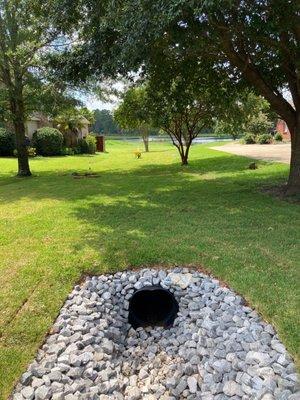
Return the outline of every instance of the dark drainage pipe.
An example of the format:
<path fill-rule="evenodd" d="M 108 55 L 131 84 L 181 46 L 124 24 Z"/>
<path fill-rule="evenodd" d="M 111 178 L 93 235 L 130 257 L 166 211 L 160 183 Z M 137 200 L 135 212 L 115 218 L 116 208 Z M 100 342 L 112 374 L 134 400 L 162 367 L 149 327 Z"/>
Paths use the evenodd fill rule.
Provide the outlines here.
<path fill-rule="evenodd" d="M 168 328 L 172 326 L 179 310 L 178 303 L 172 293 L 158 285 L 156 286 L 146 286 L 136 291 L 129 300 L 129 313 L 128 320 L 134 329 L 139 327 L 154 326 L 161 326 Z"/>

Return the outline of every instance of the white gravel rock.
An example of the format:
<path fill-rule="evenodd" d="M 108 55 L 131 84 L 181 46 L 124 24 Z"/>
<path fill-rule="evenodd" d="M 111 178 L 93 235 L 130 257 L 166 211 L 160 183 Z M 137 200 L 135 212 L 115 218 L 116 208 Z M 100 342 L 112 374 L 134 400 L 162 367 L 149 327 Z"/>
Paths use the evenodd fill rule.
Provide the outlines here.
<path fill-rule="evenodd" d="M 194 270 L 177 267 L 170 270 L 145 269 L 140 271 L 130 271 L 107 275 L 88 277 L 82 286 L 76 286 L 63 307 L 45 343 L 38 353 L 36 359 L 22 376 L 12 396 L 13 400 L 71 400 L 75 399 L 126 400 L 182 400 L 223 400 L 229 399 L 295 400 L 299 398 L 299 378 L 292 360 L 272 327 L 261 320 L 258 314 L 249 307 L 244 306 L 242 298 L 227 288 L 221 286 L 218 281 Z M 129 301 L 135 290 L 151 284 L 164 286 L 174 294 L 179 306 L 179 311 L 172 327 L 165 329 L 161 327 L 152 327 L 132 329 L 128 322 Z"/>
<path fill-rule="evenodd" d="M 188 286 L 192 284 L 194 280 L 193 275 L 194 274 L 188 273 L 184 273 L 186 274 L 180 273 L 170 273 L 169 272 L 168 277 L 172 285 L 178 286 L 182 289 L 186 289 Z"/>
<path fill-rule="evenodd" d="M 187 382 L 189 390 L 192 394 L 196 393 L 197 391 L 197 384 L 198 386 L 197 379 L 193 376 L 191 376 L 187 378 Z"/>

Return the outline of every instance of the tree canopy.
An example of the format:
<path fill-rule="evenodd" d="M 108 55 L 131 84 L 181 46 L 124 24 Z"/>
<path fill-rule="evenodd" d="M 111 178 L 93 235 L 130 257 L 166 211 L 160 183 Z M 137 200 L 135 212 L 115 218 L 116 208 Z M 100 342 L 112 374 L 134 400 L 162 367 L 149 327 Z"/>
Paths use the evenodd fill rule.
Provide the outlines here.
<path fill-rule="evenodd" d="M 63 95 L 64 87 L 57 83 L 45 80 L 45 65 L 43 61 L 46 52 L 58 47 L 61 32 L 61 28 L 56 23 L 58 9 L 56 0 L 41 2 L 37 0 L 0 0 L 0 108 L 2 112 L 2 118 L 11 121 L 16 137 L 16 143 L 18 158 L 18 176 L 31 176 L 28 159 L 25 137 L 25 122 L 28 114 L 32 111 L 46 110 L 55 114 L 58 101 L 61 105 L 68 104 L 77 104 L 73 99 Z"/>
<path fill-rule="evenodd" d="M 82 40 L 72 51 L 65 71 L 83 81 L 87 75 L 117 76 L 119 74 L 130 74 L 134 71 L 146 75 L 155 65 L 164 75 L 164 60 L 171 53 L 188 60 L 196 69 L 200 62 L 213 75 L 218 72 L 220 80 L 229 79 L 232 87 L 249 87 L 269 101 L 271 107 L 287 124 L 291 133 L 292 147 L 291 166 L 288 187 L 290 193 L 300 192 L 300 91 L 299 78 L 300 20 L 298 2 L 291 0 L 234 1 L 222 0 L 202 1 L 186 0 L 173 0 L 166 2 L 159 0 L 141 0 L 103 1 L 99 9 L 99 1 L 91 0 L 84 10 L 78 35 Z M 82 4 L 80 0 L 75 2 L 77 11 L 81 9 Z M 285 91 L 290 93 L 291 99 L 286 98 Z M 215 80 L 212 79 L 210 86 L 215 86 Z M 82 64 L 88 67 L 84 70 L 81 68 Z"/>
<path fill-rule="evenodd" d="M 225 134 L 232 136 L 234 140 L 246 133 L 250 133 L 255 135 L 269 133 L 274 127 L 274 123 L 276 116 L 269 111 L 270 107 L 268 102 L 264 98 L 246 90 L 237 96 L 232 98 L 231 104 L 223 110 L 223 115 L 215 117 L 214 133 L 221 135 Z"/>

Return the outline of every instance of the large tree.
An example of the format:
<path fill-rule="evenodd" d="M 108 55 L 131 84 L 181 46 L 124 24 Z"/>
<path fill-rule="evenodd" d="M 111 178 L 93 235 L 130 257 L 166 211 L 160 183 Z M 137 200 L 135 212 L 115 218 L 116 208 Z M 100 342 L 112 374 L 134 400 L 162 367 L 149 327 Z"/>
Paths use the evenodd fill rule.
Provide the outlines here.
<path fill-rule="evenodd" d="M 76 71 L 76 76 L 84 79 L 85 73 L 92 74 L 100 72 L 104 74 L 127 73 L 134 70 L 145 73 L 153 62 L 161 64 L 163 74 L 163 58 L 159 59 L 155 51 L 165 45 L 166 51 L 176 51 L 190 58 L 194 57 L 208 63 L 210 68 L 221 73 L 226 72 L 233 85 L 247 85 L 265 98 L 276 113 L 285 120 L 290 130 L 292 147 L 290 169 L 287 189 L 287 193 L 300 193 L 300 98 L 299 67 L 300 29 L 299 2 L 292 0 L 198 0 L 171 0 L 167 2 L 160 0 L 129 0 L 101 2 L 101 13 L 99 8 L 100 0 L 91 0 L 84 9 L 79 32 L 82 41 L 75 49 L 69 71 Z M 78 10 L 81 2 L 75 2 Z M 84 64 L 87 68 L 83 70 L 80 65 Z M 64 7 L 69 4 L 66 0 Z"/>
<path fill-rule="evenodd" d="M 171 96 L 166 96 L 162 88 L 156 88 L 149 93 L 148 102 L 148 106 L 152 114 L 153 124 L 169 135 L 173 144 L 178 150 L 181 160 L 181 165 L 188 165 L 188 160 L 190 148 L 194 139 L 199 136 L 203 129 L 211 124 L 212 112 L 213 110 L 212 105 L 209 101 L 209 97 L 204 91 L 200 97 L 194 97 L 192 91 L 185 89 L 187 94 L 191 94 L 187 102 L 177 101 L 180 99 L 175 92 L 177 91 L 176 79 L 175 78 L 170 92 Z"/>
<path fill-rule="evenodd" d="M 194 60 L 187 60 L 176 52 L 169 52 L 164 55 L 163 74 L 159 63 L 150 66 L 148 70 L 148 81 L 146 87 L 146 106 L 150 115 L 153 125 L 167 133 L 170 137 L 174 146 L 177 148 L 181 158 L 182 165 L 187 165 L 190 148 L 194 139 L 199 136 L 205 128 L 210 128 L 213 124 L 213 117 L 222 116 L 235 95 L 234 93 L 229 93 L 226 87 L 226 81 L 222 82 L 218 82 L 218 76 L 215 76 L 200 65 L 193 65 L 198 62 Z M 207 84 L 214 79 L 218 86 L 213 89 Z"/>
<path fill-rule="evenodd" d="M 140 133 L 144 143 L 145 152 L 149 152 L 149 133 L 151 125 L 151 117 L 149 109 L 147 106 L 147 90 L 145 86 L 138 87 L 132 87 L 127 90 L 124 94 L 121 103 L 114 113 L 114 118 L 122 129 L 137 129 Z"/>
<path fill-rule="evenodd" d="M 40 60 L 46 48 L 54 42 L 57 38 L 60 30 L 53 27 L 53 20 L 50 15 L 55 15 L 55 2 L 50 1 L 44 2 L 37 0 L 0 0 L 0 87 L 2 91 L 4 99 L 8 105 L 7 110 L 13 126 L 16 137 L 16 144 L 18 156 L 18 176 L 31 176 L 28 158 L 25 137 L 25 124 L 26 118 L 31 110 L 27 103 L 32 104 L 32 98 L 35 94 L 32 88 L 43 87 L 45 90 L 45 83 L 39 84 L 33 82 L 41 73 L 41 64 Z"/>

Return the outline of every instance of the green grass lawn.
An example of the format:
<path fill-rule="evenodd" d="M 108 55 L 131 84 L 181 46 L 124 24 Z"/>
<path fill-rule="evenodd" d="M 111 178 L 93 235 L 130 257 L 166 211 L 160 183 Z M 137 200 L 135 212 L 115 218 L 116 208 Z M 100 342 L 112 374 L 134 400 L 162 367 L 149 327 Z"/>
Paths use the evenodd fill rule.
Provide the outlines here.
<path fill-rule="evenodd" d="M 107 153 L 93 156 L 79 156 L 32 159 L 31 164 L 34 177 L 25 179 L 13 177 L 16 167 L 16 159 L 0 159 L 0 398 L 7 398 L 15 381 L 33 358 L 72 287 L 85 274 L 98 274 L 120 270 L 133 266 L 189 264 L 202 267 L 226 282 L 260 312 L 264 318 L 275 326 L 282 340 L 295 357 L 299 342 L 299 292 L 300 240 L 300 206 L 276 199 L 260 192 L 261 186 L 282 181 L 287 175 L 288 165 L 260 162 L 257 170 L 248 170 L 249 159 L 211 150 L 208 145 L 197 145 L 192 148 L 189 167 L 181 167 L 176 149 L 165 143 L 151 143 L 151 152 L 135 160 L 133 153 L 137 145 L 112 141 L 107 143 Z M 100 174 L 95 178 L 73 179 L 71 172 L 89 170 Z"/>

